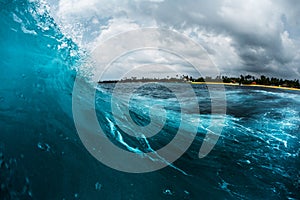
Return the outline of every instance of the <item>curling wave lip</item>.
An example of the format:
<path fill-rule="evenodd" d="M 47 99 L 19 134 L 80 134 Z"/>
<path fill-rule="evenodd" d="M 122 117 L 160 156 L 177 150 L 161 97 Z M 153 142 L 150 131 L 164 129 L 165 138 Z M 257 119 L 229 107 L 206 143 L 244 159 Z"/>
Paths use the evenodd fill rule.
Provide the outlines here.
<path fill-rule="evenodd" d="M 81 89 L 84 83 L 77 75 L 74 85 L 72 99 L 72 107 L 75 125 L 80 138 L 86 148 L 97 160 L 110 167 L 117 170 L 132 173 L 142 173 L 154 171 L 165 167 L 179 158 L 188 149 L 197 133 L 198 126 L 192 126 L 188 133 L 183 130 L 179 127 L 177 134 L 169 144 L 154 152 L 144 153 L 135 153 L 124 150 L 117 147 L 106 137 L 97 120 L 95 108 L 95 90 L 91 89 L 87 91 Z M 158 28 L 143 28 L 118 34 L 110 38 L 97 46 L 92 53 L 92 57 L 96 65 L 102 69 L 95 73 L 92 79 L 100 80 L 104 71 L 110 68 L 113 61 L 122 55 L 134 50 L 150 48 L 170 52 L 177 55 L 190 64 L 200 74 L 206 74 L 208 70 L 214 74 L 219 74 L 219 70 L 213 63 L 202 47 L 189 38 L 177 32 L 170 30 Z M 217 142 L 222 130 L 224 123 L 226 111 L 225 87 L 221 84 L 216 86 L 207 85 L 211 101 L 211 123 L 207 130 L 208 131 L 199 152 L 199 158 L 205 157 L 213 148 Z M 191 106 L 200 114 L 198 103 L 191 85 L 187 84 L 181 87 L 186 87 L 185 90 L 190 92 L 191 102 L 195 102 Z M 181 121 L 180 126 L 187 126 L 188 122 L 187 115 L 181 115 Z M 112 109 L 117 113 L 123 112 L 128 113 L 128 103 L 123 110 Z M 168 88 L 175 93 L 180 103 L 181 94 L 176 92 L 176 88 Z M 132 120 L 117 122 L 120 124 L 128 123 L 133 124 Z M 133 132 L 141 131 L 140 127 L 133 126 Z M 152 158 L 157 158 L 162 162 L 154 161 Z M 182 107 L 180 112 L 185 112 Z M 186 137 L 187 133 L 192 137 Z M 116 91 L 113 95 L 118 96 Z M 83 99 L 87 100 L 84 102 L 80 101 Z M 115 108 L 113 102 L 111 107 Z M 182 148 L 175 148 L 178 146 Z M 187 53 L 192 51 L 193 53 Z"/>

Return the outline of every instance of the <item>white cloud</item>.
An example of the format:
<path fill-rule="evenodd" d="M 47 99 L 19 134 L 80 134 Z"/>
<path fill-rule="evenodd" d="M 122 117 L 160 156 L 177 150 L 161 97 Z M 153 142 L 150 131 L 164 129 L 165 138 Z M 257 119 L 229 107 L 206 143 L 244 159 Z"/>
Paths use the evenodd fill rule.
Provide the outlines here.
<path fill-rule="evenodd" d="M 218 65 L 223 73 L 237 73 L 252 72 L 271 74 L 281 76 L 292 76 L 296 78 L 300 76 L 300 61 L 299 57 L 300 41 L 300 5 L 295 1 L 250 0 L 245 2 L 237 0 L 218 0 L 214 1 L 194 0 L 181 1 L 177 0 L 133 1 L 126 0 L 122 1 L 112 0 L 60 0 L 57 5 L 49 0 L 54 8 L 52 13 L 64 33 L 69 36 L 82 47 L 90 50 L 98 43 L 118 33 L 142 27 L 163 27 L 176 30 L 187 35 L 205 47 L 213 61 Z"/>

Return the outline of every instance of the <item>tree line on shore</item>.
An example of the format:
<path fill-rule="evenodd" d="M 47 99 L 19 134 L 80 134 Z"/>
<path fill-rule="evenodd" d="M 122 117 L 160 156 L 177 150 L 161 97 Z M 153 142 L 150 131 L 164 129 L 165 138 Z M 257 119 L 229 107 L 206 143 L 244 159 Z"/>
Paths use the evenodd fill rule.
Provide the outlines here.
<path fill-rule="evenodd" d="M 218 81 L 218 82 L 222 81 L 225 83 L 229 83 L 248 84 L 257 84 L 261 85 L 278 86 L 300 88 L 299 80 L 297 79 L 291 80 L 273 77 L 268 77 L 264 75 L 262 75 L 258 78 L 254 76 L 250 75 L 240 75 L 240 77 L 217 76 L 216 78 L 206 77 L 207 78 L 200 77 L 196 79 L 192 79 L 194 78 L 188 76 L 184 76 L 186 80 L 194 82 L 211 82 Z"/>
<path fill-rule="evenodd" d="M 100 81 L 97 83 L 108 83 L 125 82 L 123 83 L 130 82 L 216 82 L 231 83 L 243 85 L 252 84 L 264 85 L 273 86 L 278 86 L 296 88 L 300 88 L 299 80 L 297 79 L 291 80 L 273 77 L 268 77 L 262 74 L 259 78 L 251 75 L 240 75 L 239 77 L 217 76 L 216 78 L 208 77 L 202 78 L 204 77 L 194 78 L 192 76 L 184 75 L 180 75 L 182 76 L 177 75 L 176 77 L 156 78 L 140 78 L 134 77 L 117 80 Z"/>

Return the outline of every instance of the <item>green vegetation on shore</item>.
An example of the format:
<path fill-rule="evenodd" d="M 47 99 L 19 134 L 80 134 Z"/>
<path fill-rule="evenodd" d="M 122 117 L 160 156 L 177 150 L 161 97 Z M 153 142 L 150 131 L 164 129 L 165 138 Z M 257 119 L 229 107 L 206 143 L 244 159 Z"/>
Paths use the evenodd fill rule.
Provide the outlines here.
<path fill-rule="evenodd" d="M 267 77 L 263 75 L 259 78 L 249 75 L 243 76 L 245 75 L 240 75 L 240 77 L 217 76 L 215 79 L 208 77 L 204 78 L 202 77 L 195 79 L 191 77 L 185 76 L 185 79 L 192 82 L 215 82 L 232 83 L 236 83 L 242 85 L 251 85 L 249 84 L 256 85 L 277 86 L 278 86 L 294 88 L 300 88 L 299 80 L 295 79 L 293 80 L 274 78 L 276 77 Z"/>
<path fill-rule="evenodd" d="M 196 78 L 186 75 L 178 76 L 178 74 L 176 78 L 172 77 L 162 78 L 139 78 L 135 77 L 123 79 L 121 80 L 116 80 L 100 81 L 97 83 L 114 83 L 121 82 L 125 83 L 132 82 L 203 82 L 230 83 L 242 85 L 258 85 L 273 86 L 284 87 L 295 88 L 300 89 L 300 87 L 299 80 L 297 79 L 292 80 L 275 78 L 276 77 L 269 77 L 262 75 L 258 78 L 254 76 L 250 75 L 240 75 L 240 77 L 239 77 L 217 76 L 216 78 L 208 77 L 203 78 L 203 77 Z"/>

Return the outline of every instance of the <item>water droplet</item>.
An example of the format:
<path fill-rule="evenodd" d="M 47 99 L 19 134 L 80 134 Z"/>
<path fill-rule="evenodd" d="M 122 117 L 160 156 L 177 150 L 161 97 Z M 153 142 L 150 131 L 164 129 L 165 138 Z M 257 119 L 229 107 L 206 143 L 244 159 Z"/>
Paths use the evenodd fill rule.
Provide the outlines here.
<path fill-rule="evenodd" d="M 223 181 L 221 185 L 220 183 L 220 187 L 224 190 L 228 190 L 227 186 L 229 185 L 227 182 Z"/>
<path fill-rule="evenodd" d="M 98 191 L 100 191 L 102 188 L 102 183 L 101 185 L 98 181 L 95 185 L 95 189 Z"/>
<path fill-rule="evenodd" d="M 29 183 L 29 178 L 27 177 L 26 176 L 25 180 L 28 185 Z"/>
<path fill-rule="evenodd" d="M 184 193 L 187 195 L 191 194 L 186 190 L 184 190 Z"/>
<path fill-rule="evenodd" d="M 169 196 L 173 195 L 173 193 L 170 189 L 165 189 L 163 192 L 163 194 L 167 195 L 171 195 Z"/>
<path fill-rule="evenodd" d="M 50 151 L 51 147 L 48 145 L 50 144 L 44 143 L 39 142 L 37 146 L 38 148 L 44 151 Z"/>

